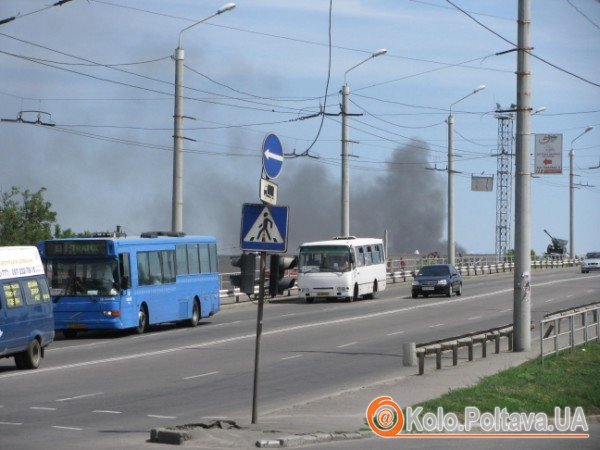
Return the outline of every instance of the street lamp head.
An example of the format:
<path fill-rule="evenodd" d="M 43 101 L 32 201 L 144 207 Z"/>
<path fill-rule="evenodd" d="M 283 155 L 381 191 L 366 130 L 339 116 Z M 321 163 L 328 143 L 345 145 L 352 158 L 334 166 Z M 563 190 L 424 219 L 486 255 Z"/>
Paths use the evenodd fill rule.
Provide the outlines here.
<path fill-rule="evenodd" d="M 586 133 L 592 130 L 593 128 L 592 126 L 588 126 L 585 130 L 584 133 Z"/>
<path fill-rule="evenodd" d="M 232 3 L 227 3 L 222 6 L 218 9 L 217 14 L 221 14 L 225 12 L 229 11 L 235 8 L 236 6 L 236 4 L 231 2 Z"/>
<path fill-rule="evenodd" d="M 387 53 L 387 49 L 380 49 L 378 50 L 372 54 L 372 58 L 374 58 L 378 56 L 385 55 Z"/>
<path fill-rule="evenodd" d="M 482 84 L 482 85 L 477 86 L 473 92 L 474 93 L 476 93 L 480 91 L 485 89 L 486 87 L 486 86 Z"/>
<path fill-rule="evenodd" d="M 542 112 L 546 110 L 547 108 L 543 106 L 538 108 L 530 115 L 534 115 Z"/>

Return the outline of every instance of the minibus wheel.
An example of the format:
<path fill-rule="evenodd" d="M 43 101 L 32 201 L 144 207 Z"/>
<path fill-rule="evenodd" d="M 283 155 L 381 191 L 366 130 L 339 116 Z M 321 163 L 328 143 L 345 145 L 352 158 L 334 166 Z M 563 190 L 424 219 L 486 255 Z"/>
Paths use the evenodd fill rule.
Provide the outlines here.
<path fill-rule="evenodd" d="M 15 356 L 15 363 L 18 369 L 37 369 L 40 364 L 42 355 L 42 351 L 40 343 L 37 339 L 33 339 L 33 340 L 29 342 L 27 350 Z"/>

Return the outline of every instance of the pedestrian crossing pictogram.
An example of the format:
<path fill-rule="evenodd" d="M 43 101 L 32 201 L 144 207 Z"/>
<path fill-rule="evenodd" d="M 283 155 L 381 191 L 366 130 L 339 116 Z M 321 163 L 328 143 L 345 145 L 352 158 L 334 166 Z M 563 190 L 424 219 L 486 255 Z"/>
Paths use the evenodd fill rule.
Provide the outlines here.
<path fill-rule="evenodd" d="M 284 206 L 272 206 L 261 204 L 244 204 L 242 210 L 241 249 L 247 251 L 285 252 L 287 249 L 287 239 L 288 207 Z"/>
<path fill-rule="evenodd" d="M 281 243 L 283 239 L 280 233 L 268 208 L 264 207 L 260 214 L 246 235 L 243 239 L 244 241 L 253 242 L 262 242 Z"/>

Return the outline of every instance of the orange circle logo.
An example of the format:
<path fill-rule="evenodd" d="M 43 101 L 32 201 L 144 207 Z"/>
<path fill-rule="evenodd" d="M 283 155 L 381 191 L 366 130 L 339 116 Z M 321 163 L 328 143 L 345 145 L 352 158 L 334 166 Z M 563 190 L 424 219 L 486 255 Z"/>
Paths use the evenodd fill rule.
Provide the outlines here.
<path fill-rule="evenodd" d="M 395 403 L 391 397 L 387 396 L 382 396 L 373 400 L 369 405 L 366 412 L 367 421 L 372 431 L 376 434 L 382 437 L 392 437 L 400 434 L 404 425 L 404 416 L 402 411 L 399 406 Z"/>

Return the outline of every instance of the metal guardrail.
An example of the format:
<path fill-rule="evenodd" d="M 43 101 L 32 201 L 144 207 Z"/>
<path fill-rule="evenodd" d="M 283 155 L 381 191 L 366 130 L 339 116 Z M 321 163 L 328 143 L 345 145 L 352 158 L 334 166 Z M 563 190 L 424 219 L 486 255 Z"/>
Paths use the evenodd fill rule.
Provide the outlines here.
<path fill-rule="evenodd" d="M 493 274 L 508 272 L 512 272 L 514 268 L 514 262 L 488 263 L 482 260 L 474 264 L 457 264 L 457 268 L 463 276 L 471 276 Z M 408 269 L 414 265 L 415 260 L 406 260 L 405 269 L 393 270 L 401 267 L 400 260 L 388 260 L 387 265 L 388 269 L 387 278 L 387 282 L 394 284 L 400 282 L 412 281 L 418 269 Z M 579 261 L 571 259 L 555 260 L 549 259 L 547 260 L 535 260 L 531 262 L 532 269 L 549 269 L 567 267 L 571 267 L 577 265 Z M 241 272 L 220 273 L 220 284 L 221 288 L 220 293 L 221 298 L 235 297 L 237 302 L 239 302 L 239 297 L 245 295 L 239 291 L 239 288 L 223 288 L 224 285 L 229 285 L 229 275 L 239 275 Z M 286 292 L 288 296 L 297 291 L 296 286 Z M 438 258 L 434 263 L 440 263 L 443 261 Z M 258 293 L 258 288 L 254 293 Z"/>
<path fill-rule="evenodd" d="M 542 367 L 544 367 L 544 357 L 554 354 L 558 355 L 561 350 L 569 349 L 572 353 L 576 345 L 586 344 L 594 339 L 600 343 L 600 302 L 592 304 L 548 314 L 540 322 L 540 350 Z M 552 347 L 549 349 L 544 347 Z"/>
<path fill-rule="evenodd" d="M 508 351 L 512 351 L 513 345 L 513 326 L 512 324 L 466 334 L 447 339 L 433 341 L 416 345 L 416 354 L 418 358 L 419 371 L 419 375 L 423 375 L 425 370 L 425 356 L 434 354 L 436 357 L 436 369 L 442 369 L 442 353 L 448 351 L 452 351 L 453 366 L 458 365 L 458 351 L 460 347 L 468 347 L 468 360 L 473 362 L 474 356 L 474 345 L 481 344 L 481 352 L 482 358 L 487 358 L 487 341 L 494 341 L 496 354 L 500 353 L 500 339 L 504 337 L 508 338 Z"/>

